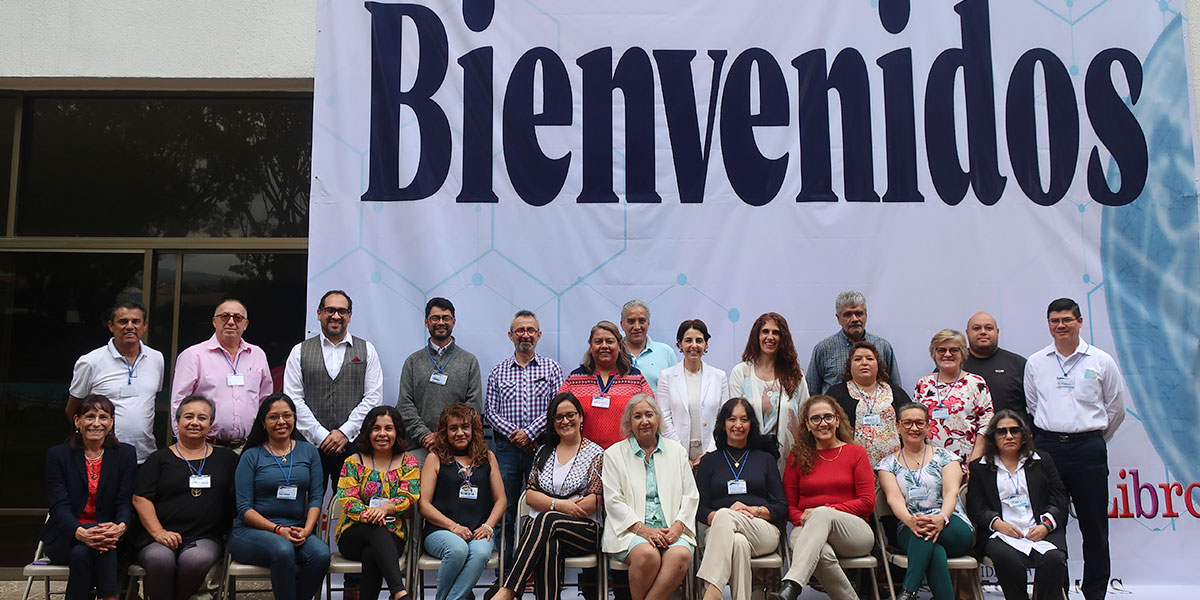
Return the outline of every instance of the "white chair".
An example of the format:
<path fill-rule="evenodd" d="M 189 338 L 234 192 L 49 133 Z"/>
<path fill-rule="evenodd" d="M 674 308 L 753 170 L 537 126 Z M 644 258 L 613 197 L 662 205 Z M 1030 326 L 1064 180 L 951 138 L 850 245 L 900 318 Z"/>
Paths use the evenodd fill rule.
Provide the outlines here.
<path fill-rule="evenodd" d="M 882 490 L 878 489 L 877 494 L 874 517 L 877 539 L 885 563 L 894 564 L 907 570 L 908 559 L 905 554 L 896 554 L 889 551 L 881 523 L 881 517 L 893 514 Z M 973 588 L 971 592 L 975 600 L 984 600 L 979 569 L 979 562 L 970 554 L 948 559 L 948 566 L 951 571 L 962 570 L 971 573 L 970 580 Z M 890 569 L 885 567 L 885 571 L 892 600 L 896 600 L 895 587 Z M 960 492 L 960 498 L 965 498 L 966 488 L 964 485 Z"/>
<path fill-rule="evenodd" d="M 64 565 L 51 565 L 44 553 L 44 543 L 39 541 L 32 561 L 23 568 L 22 574 L 27 580 L 22 600 L 29 600 L 34 580 L 42 579 L 44 587 L 44 599 L 49 600 L 51 596 L 50 580 L 66 580 L 69 574 L 69 568 Z"/>
<path fill-rule="evenodd" d="M 237 594 L 236 582 L 238 578 L 270 579 L 270 568 L 244 564 L 233 561 L 227 551 L 220 597 L 223 600 L 233 600 Z"/>
<path fill-rule="evenodd" d="M 776 550 L 764 555 L 751 558 L 750 563 L 751 570 L 778 570 L 780 578 L 785 574 L 788 563 L 788 548 L 787 537 L 784 531 L 781 530 Z M 707 526 L 697 521 L 697 536 L 706 542 L 698 544 L 696 552 L 697 556 L 696 563 L 702 563 L 703 555 L 707 547 L 706 535 L 702 534 L 703 530 L 707 529 Z M 703 595 L 703 587 L 699 594 Z"/>
<path fill-rule="evenodd" d="M 146 577 L 146 572 L 143 567 L 135 562 L 130 564 L 127 570 L 128 581 L 125 596 L 125 600 L 133 600 L 137 597 L 138 583 Z"/>
<path fill-rule="evenodd" d="M 415 562 L 415 568 L 414 573 L 416 598 L 423 599 L 425 587 L 424 582 L 424 572 L 440 570 L 441 560 L 424 552 L 423 540 L 424 536 L 424 519 L 420 518 L 419 513 L 415 519 L 416 523 L 412 530 L 419 540 L 414 541 L 415 546 L 419 552 L 419 556 Z M 503 549 L 503 537 L 498 534 L 504 530 L 504 519 L 495 529 L 494 539 L 499 537 L 501 543 L 498 549 L 494 546 L 493 550 L 485 566 L 485 570 L 491 570 L 500 569 L 503 573 L 503 562 L 501 558 Z M 477 583 L 474 588 L 487 588 Z"/>
<path fill-rule="evenodd" d="M 607 574 L 603 570 L 602 554 L 597 547 L 597 553 L 590 555 L 564 558 L 564 564 L 565 568 L 575 568 L 579 569 L 596 568 L 599 572 L 597 577 L 599 589 L 598 598 L 607 599 Z M 521 523 L 529 516 L 530 508 L 526 502 L 525 492 L 523 490 L 518 501 L 517 522 L 514 527 L 517 538 L 517 546 L 519 546 Z M 517 590 L 519 597 L 523 590 Z M 576 587 L 583 587 L 576 583 Z"/>
<path fill-rule="evenodd" d="M 345 558 L 341 553 L 331 550 L 331 559 L 329 571 L 325 579 L 326 598 L 333 598 L 332 576 L 335 574 L 362 573 L 362 563 Z M 413 581 L 409 558 L 414 548 L 413 537 L 414 532 L 412 515 L 416 512 L 415 504 L 404 517 L 406 534 L 404 554 L 399 558 L 399 566 L 408 581 Z M 326 512 L 328 519 L 326 525 L 322 530 L 322 538 L 328 545 L 333 532 L 342 517 L 342 504 L 337 500 L 336 489 Z M 344 592 L 344 587 L 337 590 Z"/>

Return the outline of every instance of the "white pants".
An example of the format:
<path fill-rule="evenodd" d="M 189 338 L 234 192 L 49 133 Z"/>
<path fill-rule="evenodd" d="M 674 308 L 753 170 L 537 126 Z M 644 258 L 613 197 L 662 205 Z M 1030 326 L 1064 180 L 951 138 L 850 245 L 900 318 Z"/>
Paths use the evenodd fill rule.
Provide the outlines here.
<path fill-rule="evenodd" d="M 776 526 L 761 518 L 752 518 L 731 509 L 723 508 L 715 512 L 704 543 L 705 552 L 696 576 L 720 589 L 729 584 L 733 600 L 750 600 L 752 590 L 750 561 L 752 557 L 764 555 L 777 549 L 779 541 L 779 531 Z"/>

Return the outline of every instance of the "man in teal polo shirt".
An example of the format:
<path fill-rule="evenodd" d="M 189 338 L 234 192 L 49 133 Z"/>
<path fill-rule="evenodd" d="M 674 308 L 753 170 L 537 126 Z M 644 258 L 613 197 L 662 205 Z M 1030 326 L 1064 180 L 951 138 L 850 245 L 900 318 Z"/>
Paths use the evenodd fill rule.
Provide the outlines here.
<path fill-rule="evenodd" d="M 628 302 L 622 307 L 620 324 L 625 335 L 625 345 L 632 358 L 633 366 L 638 368 L 652 390 L 657 390 L 658 376 L 660 371 L 677 363 L 675 352 L 670 345 L 653 341 L 648 335 L 650 323 L 648 306 L 644 302 L 635 299 Z"/>

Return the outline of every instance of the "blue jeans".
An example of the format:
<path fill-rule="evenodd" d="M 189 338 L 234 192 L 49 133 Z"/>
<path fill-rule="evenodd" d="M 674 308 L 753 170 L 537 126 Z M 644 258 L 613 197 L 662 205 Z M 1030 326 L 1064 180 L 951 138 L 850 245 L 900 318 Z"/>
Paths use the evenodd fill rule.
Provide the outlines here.
<path fill-rule="evenodd" d="M 310 535 L 301 546 L 295 547 L 283 537 L 268 531 L 238 526 L 234 527 L 228 543 L 228 549 L 232 559 L 240 563 L 266 567 L 270 569 L 272 590 L 275 598 L 285 600 L 311 600 L 317 593 L 330 565 L 330 551 L 327 544 L 314 535 Z"/>
<path fill-rule="evenodd" d="M 493 548 L 493 541 L 484 539 L 467 542 L 457 535 L 447 530 L 440 530 L 430 533 L 425 539 L 424 544 L 425 552 L 442 561 L 438 573 L 435 600 L 459 600 L 472 597 L 472 589 L 478 581 L 487 563 Z"/>
<path fill-rule="evenodd" d="M 511 565 L 516 543 L 514 532 L 517 514 L 517 505 L 521 494 L 526 488 L 527 481 L 533 464 L 534 454 L 523 451 L 501 435 L 497 434 L 493 439 L 494 450 L 505 489 L 508 503 L 506 513 L 507 517 L 502 532 L 506 543 L 504 549 L 506 565 Z"/>

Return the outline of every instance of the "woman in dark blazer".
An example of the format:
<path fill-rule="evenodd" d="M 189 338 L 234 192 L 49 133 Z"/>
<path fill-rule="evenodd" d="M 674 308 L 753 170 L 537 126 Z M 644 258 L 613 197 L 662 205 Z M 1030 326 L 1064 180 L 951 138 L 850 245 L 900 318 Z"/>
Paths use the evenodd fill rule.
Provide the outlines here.
<path fill-rule="evenodd" d="M 65 596 L 69 600 L 90 598 L 93 586 L 101 600 L 111 600 L 117 597 L 117 542 L 125 533 L 131 518 L 131 496 L 137 464 L 133 446 L 119 443 L 113 433 L 114 406 L 105 396 L 91 395 L 82 399 L 74 414 L 75 430 L 63 444 L 49 448 L 46 461 L 46 479 L 49 517 L 42 534 L 45 553 L 52 563 L 71 567 Z"/>
<path fill-rule="evenodd" d="M 1051 458 L 1034 452 L 1029 427 L 1018 414 L 1010 410 L 1001 410 L 995 414 L 987 426 L 984 455 L 969 464 L 970 475 L 966 509 L 977 530 L 976 541 L 978 550 L 992 559 L 1000 585 L 1007 600 L 1028 600 L 1025 575 L 1027 566 L 1035 568 L 1036 600 L 1060 598 L 1067 580 L 1066 541 L 1067 494 Z"/>

